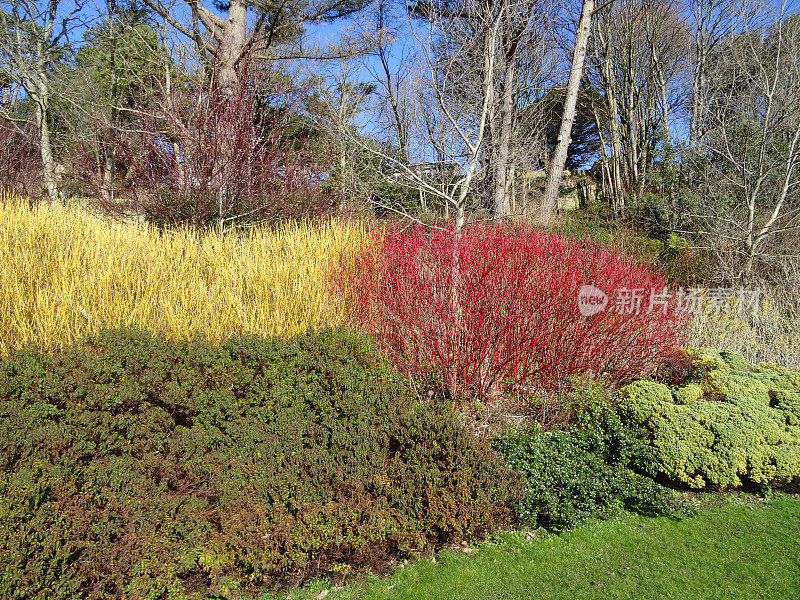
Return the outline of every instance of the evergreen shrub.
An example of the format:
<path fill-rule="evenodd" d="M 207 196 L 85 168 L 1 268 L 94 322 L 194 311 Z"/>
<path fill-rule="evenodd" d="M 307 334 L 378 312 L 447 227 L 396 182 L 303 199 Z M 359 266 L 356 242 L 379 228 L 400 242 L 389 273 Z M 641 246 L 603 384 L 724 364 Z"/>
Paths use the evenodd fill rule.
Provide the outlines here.
<path fill-rule="evenodd" d="M 759 487 L 767 486 L 792 487 L 800 483 L 800 373 L 772 364 L 751 365 L 738 354 L 704 349 L 685 352 L 696 367 L 684 380 L 671 385 L 644 380 L 635 382 L 621 389 L 618 408 L 626 423 L 643 431 L 643 437 L 654 457 L 657 472 L 674 483 L 696 488 L 712 488 L 723 489 L 748 485 Z"/>
<path fill-rule="evenodd" d="M 202 341 L 170 342 L 142 331 L 108 330 L 51 354 L 25 349 L 0 364 L 0 598 L 153 598 L 258 597 L 258 588 L 325 575 L 340 578 L 355 568 L 384 568 L 392 560 L 491 531 L 509 519 L 517 485 L 515 477 L 483 441 L 468 434 L 450 408 L 439 401 L 421 401 L 393 376 L 366 339 L 341 328 L 288 339 L 240 337 L 216 346 Z"/>
<path fill-rule="evenodd" d="M 650 516 L 679 514 L 683 509 L 674 499 L 672 492 L 652 480 L 647 474 L 652 468 L 649 451 L 634 433 L 624 426 L 616 412 L 605 404 L 599 403 L 588 406 L 574 428 L 567 430 L 540 430 L 523 435 L 509 436 L 496 440 L 495 447 L 506 459 L 509 466 L 520 472 L 525 482 L 518 508 L 520 521 L 533 526 L 537 525 L 557 530 L 570 529 L 592 518 L 614 517 L 624 510 Z"/>

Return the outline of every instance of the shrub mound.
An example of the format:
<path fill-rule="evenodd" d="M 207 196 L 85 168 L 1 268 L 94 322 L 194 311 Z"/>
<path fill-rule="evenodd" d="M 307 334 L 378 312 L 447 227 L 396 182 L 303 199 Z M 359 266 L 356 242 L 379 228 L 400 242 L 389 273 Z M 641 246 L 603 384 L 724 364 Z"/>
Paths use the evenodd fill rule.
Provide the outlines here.
<path fill-rule="evenodd" d="M 616 248 L 603 248 L 586 241 L 501 226 L 476 226 L 460 232 L 417 228 L 387 230 L 372 247 L 359 252 L 355 259 L 346 261 L 338 280 L 345 291 L 353 325 L 370 333 L 401 372 L 419 379 L 433 379 L 456 398 L 485 398 L 502 391 L 521 393 L 538 389 L 559 389 L 570 377 L 578 375 L 601 379 L 612 385 L 630 382 L 662 359 L 668 347 L 683 345 L 686 315 L 675 309 L 674 303 L 658 304 L 658 296 L 667 286 L 663 278 Z M 608 306 L 592 315 L 581 314 L 578 296 L 585 286 L 594 286 L 608 297 Z"/>
<path fill-rule="evenodd" d="M 650 381 L 636 381 L 620 391 L 619 410 L 625 421 L 646 431 L 644 438 L 653 453 L 657 471 L 673 482 L 696 488 L 711 487 L 721 489 L 755 484 L 762 486 L 796 486 L 800 481 L 800 374 L 772 364 L 749 365 L 739 354 L 704 350 L 689 350 L 686 357 L 694 367 L 671 385 Z"/>
<path fill-rule="evenodd" d="M 525 480 L 518 511 L 521 522 L 557 530 L 573 528 L 591 518 L 609 518 L 625 510 L 649 516 L 678 515 L 684 508 L 672 501 L 670 491 L 636 471 L 648 472 L 651 468 L 648 451 L 639 439 L 623 425 L 616 412 L 603 404 L 594 404 L 582 413 L 575 429 L 538 431 L 531 434 L 511 436 L 497 439 L 494 446 L 506 459 L 508 465 L 519 472 Z"/>
<path fill-rule="evenodd" d="M 490 448 L 464 431 L 451 409 L 439 402 L 420 401 L 395 379 L 365 338 L 339 328 L 285 340 L 242 337 L 217 346 L 198 341 L 173 343 L 140 331 L 106 331 L 50 355 L 27 349 L 0 363 L 0 597 L 65 598 L 253 597 L 260 586 L 294 582 L 317 575 L 343 576 L 353 568 L 386 566 L 387 560 L 490 531 L 509 518 L 517 480 Z"/>

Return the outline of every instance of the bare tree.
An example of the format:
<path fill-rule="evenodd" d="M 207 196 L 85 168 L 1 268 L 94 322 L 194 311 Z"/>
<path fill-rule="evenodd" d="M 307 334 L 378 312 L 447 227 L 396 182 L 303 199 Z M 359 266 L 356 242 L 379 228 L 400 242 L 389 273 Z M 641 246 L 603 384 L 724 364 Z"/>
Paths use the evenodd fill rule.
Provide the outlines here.
<path fill-rule="evenodd" d="M 676 92 L 687 56 L 689 39 L 687 29 L 675 2 L 657 2 L 653 0 L 618 0 L 613 6 L 607 5 L 597 13 L 592 43 L 590 77 L 603 94 L 605 123 L 600 122 L 601 111 L 597 111 L 598 127 L 607 130 L 607 143 L 602 147 L 606 164 L 606 178 L 612 202 L 617 208 L 623 206 L 627 197 L 637 198 L 641 196 L 651 167 L 661 144 L 670 137 L 670 113 L 679 105 L 680 97 Z"/>
<path fill-rule="evenodd" d="M 430 26 L 425 37 L 415 30 L 415 37 L 419 43 L 429 79 L 430 93 L 447 131 L 447 137 L 455 143 L 447 147 L 438 140 L 429 139 L 439 152 L 461 166 L 462 174 L 448 202 L 457 228 L 464 226 L 466 204 L 473 180 L 478 174 L 492 106 L 495 99 L 495 70 L 500 53 L 499 36 L 507 5 L 495 5 L 488 11 L 486 5 L 470 1 L 464 3 L 461 9 L 466 18 L 455 21 L 433 13 L 429 17 Z M 477 34 L 471 39 L 463 37 L 473 32 Z M 477 55 L 481 60 L 476 64 L 471 59 Z M 472 79 L 477 85 L 465 85 Z M 465 69 L 470 63 L 474 65 L 472 69 Z"/>
<path fill-rule="evenodd" d="M 369 135 L 365 136 L 354 127 L 350 129 L 350 141 L 382 162 L 384 174 L 394 182 L 441 199 L 458 228 L 466 223 L 466 209 L 473 183 L 480 171 L 493 103 L 496 99 L 495 74 L 500 48 L 498 41 L 505 8 L 488 11 L 478 1 L 468 0 L 459 5 L 464 18 L 453 21 L 436 11 L 428 12 L 425 19 L 414 25 L 412 15 L 405 15 L 409 32 L 416 44 L 417 53 L 413 68 L 417 72 L 415 102 L 418 111 L 408 135 L 407 155 L 403 158 Z M 429 162 L 434 156 L 442 169 L 455 171 L 453 180 L 442 186 L 429 176 L 430 168 L 419 163 Z"/>
<path fill-rule="evenodd" d="M 56 202 L 59 197 L 50 125 L 52 101 L 52 82 L 60 68 L 60 62 L 70 51 L 71 40 L 70 35 L 81 23 L 79 18 L 83 3 L 79 0 L 3 0 L 0 4 L 0 73 L 9 80 L 17 83 L 33 103 L 44 179 L 49 201 Z M 14 115 L 6 114 L 7 119 Z"/>
<path fill-rule="evenodd" d="M 695 147 L 704 140 L 708 125 L 709 63 L 711 56 L 717 52 L 720 46 L 734 33 L 753 28 L 763 13 L 763 2 L 750 0 L 686 0 L 686 8 L 692 27 L 692 48 L 689 139 L 691 147 Z"/>
<path fill-rule="evenodd" d="M 526 160 L 514 152 L 520 149 L 520 132 L 533 130 L 529 127 L 523 127 L 519 120 L 525 116 L 531 118 L 534 114 L 523 101 L 534 91 L 534 96 L 541 96 L 543 87 L 544 70 L 554 68 L 550 63 L 552 32 L 557 4 L 549 1 L 526 2 L 511 0 L 503 0 L 505 10 L 499 38 L 500 50 L 496 78 L 497 97 L 492 114 L 490 133 L 491 157 L 491 203 L 494 220 L 501 220 L 510 215 L 509 169 Z"/>
<path fill-rule="evenodd" d="M 788 15 L 791 3 L 785 1 L 773 23 L 765 27 L 745 30 L 730 36 L 709 59 L 708 95 L 704 109 L 706 127 L 704 148 L 716 170 L 716 184 L 711 192 L 717 198 L 709 229 L 727 242 L 717 247 L 731 249 L 730 256 L 743 258 L 733 276 L 746 280 L 753 277 L 755 264 L 769 254 L 768 241 L 784 231 L 797 231 L 800 225 L 800 94 L 800 14 Z"/>
<path fill-rule="evenodd" d="M 196 0 L 144 0 L 147 5 L 181 34 L 194 41 L 203 63 L 208 66 L 213 61 L 217 68 L 216 76 L 222 89 L 232 94 L 238 82 L 237 68 L 246 55 L 255 60 L 282 58 L 311 58 L 321 56 L 320 50 L 304 48 L 300 42 L 303 29 L 307 24 L 328 22 L 348 16 L 360 10 L 368 0 L 289 0 L 277 3 L 266 0 L 229 0 L 225 2 L 212 2 L 214 8 L 226 13 L 224 19 Z M 359 50 L 345 46 L 330 48 L 325 55 L 330 58 L 351 55 Z M 290 42 L 295 46 L 280 54 L 277 48 Z M 184 22 L 187 12 L 189 23 Z"/>
<path fill-rule="evenodd" d="M 405 14 L 398 14 L 396 4 L 388 0 L 376 0 L 367 20 L 365 37 L 371 36 L 380 42 L 366 55 L 365 68 L 376 84 L 374 98 L 377 102 L 375 117 L 379 124 L 386 123 L 390 132 L 390 138 L 396 143 L 403 161 L 410 162 L 409 146 L 410 142 L 411 119 L 414 111 L 412 98 L 413 80 L 412 67 L 414 58 L 410 49 L 401 44 L 398 57 L 393 57 L 391 53 L 392 46 L 397 47 L 397 37 L 406 33 L 403 27 Z"/>
<path fill-rule="evenodd" d="M 417 3 L 404 22 L 413 46 L 393 49 L 406 60 L 400 68 L 394 66 L 389 50 L 397 31 L 390 5 L 379 3 L 370 25 L 386 35 L 366 65 L 376 80 L 376 120 L 363 130 L 365 134 L 388 141 L 398 152 L 386 152 L 385 146 L 379 148 L 393 182 L 417 191 L 426 210 L 430 196 L 442 202 L 445 217 L 463 221 L 467 206 L 487 210 L 498 220 L 510 215 L 511 184 L 516 168 L 528 169 L 538 161 L 544 146 L 542 129 L 531 126 L 538 112 L 532 109 L 549 84 L 543 82 L 551 76 L 551 28 L 554 3 L 548 1 L 528 2 L 505 0 L 491 3 L 469 0 L 450 3 Z"/>
<path fill-rule="evenodd" d="M 310 115 L 318 129 L 326 133 L 325 142 L 336 157 L 331 175 L 330 182 L 342 196 L 349 199 L 347 209 L 356 206 L 369 197 L 371 184 L 374 176 L 372 164 L 364 164 L 360 149 L 352 143 L 352 138 L 358 128 L 360 116 L 367 110 L 370 98 L 377 86 L 374 82 L 360 82 L 361 65 L 358 58 L 351 58 L 328 64 L 325 69 L 314 69 L 314 75 L 311 80 L 316 84 L 313 106 Z"/>
<path fill-rule="evenodd" d="M 66 71 L 59 77 L 58 88 L 62 103 L 62 112 L 68 111 L 70 117 L 65 127 L 68 132 L 71 158 L 76 168 L 85 171 L 87 160 L 96 165 L 97 173 L 92 178 L 92 188 L 106 200 L 112 200 L 117 186 L 116 180 L 120 166 L 123 170 L 131 163 L 117 156 L 115 139 L 120 137 L 126 129 L 135 126 L 138 116 L 153 109 L 153 102 L 164 98 L 164 87 L 170 87 L 176 77 L 179 61 L 179 53 L 168 49 L 164 27 L 160 32 L 154 29 L 145 9 L 108 0 L 105 12 L 99 15 L 94 24 L 83 32 L 83 42 L 75 53 L 74 68 Z"/>

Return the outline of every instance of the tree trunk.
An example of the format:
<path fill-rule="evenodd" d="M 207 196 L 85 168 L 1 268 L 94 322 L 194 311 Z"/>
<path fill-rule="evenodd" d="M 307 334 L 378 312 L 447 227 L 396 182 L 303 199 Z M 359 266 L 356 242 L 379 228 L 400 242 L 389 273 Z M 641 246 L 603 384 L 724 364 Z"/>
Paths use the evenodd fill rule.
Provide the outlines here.
<path fill-rule="evenodd" d="M 516 74 L 516 57 L 512 57 L 507 61 L 503 81 L 503 92 L 501 112 L 501 120 L 495 168 L 493 202 L 493 217 L 495 221 L 501 221 L 509 215 L 509 208 L 507 182 L 507 172 L 512 140 L 513 114 L 514 108 L 513 87 Z"/>
<path fill-rule="evenodd" d="M 115 154 L 113 145 L 106 144 L 105 153 L 105 158 L 103 163 L 102 176 L 102 187 L 101 194 L 104 200 L 108 201 L 112 201 L 114 196 L 113 191 L 114 167 L 114 154 Z"/>
<path fill-rule="evenodd" d="M 573 122 L 575 117 L 577 99 L 581 80 L 591 25 L 591 21 L 594 10 L 594 0 L 584 0 L 576 36 L 574 50 L 568 82 L 562 119 L 558 141 L 548 175 L 545 195 L 539 218 L 543 225 L 549 223 L 556 205 L 559 187 L 567 155 Z"/>
<path fill-rule="evenodd" d="M 640 130 L 638 124 L 636 100 L 633 95 L 634 93 L 633 84 L 635 75 L 628 71 L 628 79 L 626 83 L 623 87 L 623 95 L 622 102 L 624 110 L 622 114 L 624 115 L 623 128 L 625 145 L 623 154 L 627 167 L 628 181 L 629 189 L 632 189 L 638 181 L 639 177 L 639 156 Z"/>
<path fill-rule="evenodd" d="M 242 0 L 231 0 L 227 15 L 224 25 L 219 50 L 219 57 L 220 69 L 218 75 L 219 85 L 224 94 L 231 96 L 238 85 L 239 81 L 236 69 L 238 63 L 243 56 L 247 46 L 247 4 Z"/>
<path fill-rule="evenodd" d="M 104 151 L 104 158 L 102 180 L 102 184 L 103 188 L 101 193 L 105 200 L 113 200 L 114 196 L 113 190 L 115 169 L 115 144 L 106 140 L 102 140 Z M 109 56 L 111 83 L 111 105 L 109 119 L 110 129 L 117 130 L 118 126 L 119 114 L 118 107 L 120 95 L 116 68 L 117 66 L 116 61 L 117 57 L 116 52 L 116 37 L 112 37 L 112 45 Z"/>
<path fill-rule="evenodd" d="M 49 98 L 46 84 L 40 83 L 37 95 L 34 99 L 36 107 L 36 114 L 37 126 L 39 130 L 40 152 L 43 169 L 43 176 L 48 196 L 49 203 L 54 203 L 58 201 L 59 196 L 55 172 L 55 168 L 48 119 L 48 102 Z"/>
<path fill-rule="evenodd" d="M 696 49 L 696 61 L 692 81 L 692 108 L 690 120 L 690 130 L 689 135 L 690 143 L 690 147 L 696 148 L 700 140 L 703 136 L 701 122 L 704 117 L 705 100 L 704 98 L 706 83 L 705 77 L 707 57 L 705 35 L 701 30 L 696 33 L 695 47 Z"/>
<path fill-rule="evenodd" d="M 601 72 L 608 115 L 611 155 L 609 169 L 609 183 L 612 207 L 616 209 L 624 204 L 624 193 L 622 168 L 622 147 L 620 127 L 619 108 L 617 103 L 616 84 L 616 78 L 614 74 L 614 66 L 606 46 L 601 57 Z"/>
<path fill-rule="evenodd" d="M 483 77 L 483 96 L 480 115 L 477 125 L 477 130 L 474 141 L 469 141 L 465 136 L 464 140 L 470 149 L 470 155 L 465 174 L 460 180 L 457 197 L 452 199 L 452 207 L 456 230 L 460 231 L 466 223 L 465 216 L 466 201 L 473 181 L 476 176 L 486 135 L 486 130 L 489 123 L 492 103 L 495 97 L 495 80 L 494 76 L 497 53 L 497 37 L 502 18 L 498 17 L 485 32 L 485 40 L 482 73 Z"/>

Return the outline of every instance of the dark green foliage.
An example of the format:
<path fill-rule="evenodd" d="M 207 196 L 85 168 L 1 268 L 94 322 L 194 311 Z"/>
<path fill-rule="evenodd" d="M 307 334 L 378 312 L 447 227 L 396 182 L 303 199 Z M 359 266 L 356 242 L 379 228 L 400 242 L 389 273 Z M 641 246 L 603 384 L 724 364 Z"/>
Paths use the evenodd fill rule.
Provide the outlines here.
<path fill-rule="evenodd" d="M 600 139 L 595 118 L 593 111 L 600 99 L 600 95 L 596 89 L 587 85 L 582 85 L 578 92 L 577 105 L 567 151 L 567 157 L 564 168 L 571 171 L 588 168 L 597 158 L 600 146 Z M 564 104 L 566 93 L 566 86 L 560 84 L 550 89 L 539 101 L 545 120 L 544 132 L 546 137 L 548 150 L 547 156 L 552 156 L 558 143 L 560 126 L 562 121 Z"/>
<path fill-rule="evenodd" d="M 253 597 L 259 587 L 325 574 L 340 576 L 362 566 L 384 567 L 389 559 L 487 532 L 507 520 L 517 481 L 488 447 L 465 432 L 448 406 L 420 401 L 390 375 L 366 339 L 339 329 L 287 339 L 236 338 L 219 347 L 200 342 L 170 343 L 141 332 L 109 331 L 50 356 L 27 350 L 0 365 L 0 598 L 114 598 Z"/>
<path fill-rule="evenodd" d="M 506 437 L 495 441 L 495 447 L 506 459 L 508 465 L 521 473 L 526 482 L 518 509 L 520 520 L 531 525 L 539 525 L 554 529 L 569 529 L 593 517 L 609 517 L 626 510 L 646 515 L 676 515 L 669 499 L 670 492 L 647 477 L 631 469 L 647 472 L 650 468 L 649 454 L 639 439 L 624 427 L 615 411 L 602 404 L 594 404 L 584 412 L 576 429 L 557 431 L 539 431 L 529 435 Z"/>
<path fill-rule="evenodd" d="M 673 482 L 696 488 L 713 487 L 722 489 L 750 484 L 758 486 L 797 486 L 800 478 L 800 373 L 765 363 L 754 367 L 738 354 L 704 349 L 684 351 L 694 367 L 689 374 L 665 384 L 648 381 L 636 381 L 620 391 L 619 409 L 626 422 L 642 429 L 644 438 L 653 453 L 658 472 Z"/>

